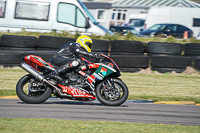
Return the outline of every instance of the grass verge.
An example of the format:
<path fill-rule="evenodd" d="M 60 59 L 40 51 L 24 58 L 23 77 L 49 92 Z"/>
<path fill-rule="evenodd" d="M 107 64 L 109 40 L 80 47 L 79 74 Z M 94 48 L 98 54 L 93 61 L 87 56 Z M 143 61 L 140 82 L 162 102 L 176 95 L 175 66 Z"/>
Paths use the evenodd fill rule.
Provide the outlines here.
<path fill-rule="evenodd" d="M 11 90 L 1 89 L 0 92 L 0 96 L 9 96 L 16 95 L 16 91 L 15 90 Z"/>
<path fill-rule="evenodd" d="M 156 101 L 193 101 L 197 103 L 200 103 L 200 90 L 199 92 L 200 86 L 200 75 L 199 73 L 191 74 L 182 74 L 170 73 L 162 74 L 154 72 L 148 73 L 149 72 L 145 72 L 141 73 L 122 73 L 121 79 L 126 83 L 129 89 L 129 100 L 146 99 L 150 99 Z M 15 87 L 17 83 L 17 82 L 23 75 L 27 74 L 25 71 L 20 68 L 0 68 L 0 96 L 15 95 Z"/>
<path fill-rule="evenodd" d="M 177 43 L 200 43 L 200 40 L 196 40 L 195 38 L 185 39 L 179 39 L 172 37 L 162 38 L 161 36 L 153 37 L 141 37 L 135 36 L 131 33 L 129 33 L 125 36 L 122 36 L 119 34 L 110 35 L 100 36 L 93 34 L 92 34 L 89 36 L 93 39 L 108 40 L 124 40 L 139 41 L 144 43 L 145 44 L 149 42 L 160 42 Z M 0 32 L 0 36 L 5 34 L 10 35 L 30 36 L 40 37 L 38 36 L 42 35 L 54 36 L 61 37 L 68 37 L 76 39 L 77 37 L 81 35 L 81 33 L 79 32 L 75 32 L 77 33 L 73 34 L 70 32 L 63 31 L 59 33 L 54 32 L 56 31 L 48 32 L 42 32 L 44 33 L 36 32 L 31 32 L 25 31 L 27 30 L 23 28 L 21 31 L 22 32 L 14 32 L 16 33 L 10 32 Z"/>
<path fill-rule="evenodd" d="M 200 89 L 200 84 L 199 79 L 200 81 L 200 76 L 199 74 L 193 75 L 185 74 L 165 73 L 167 74 L 152 73 L 148 74 L 144 73 L 122 73 L 122 77 L 121 75 L 122 80 L 126 83 L 129 89 L 129 100 L 134 99 L 150 99 L 156 101 L 193 101 L 197 103 L 200 103 L 200 94 L 199 87 Z"/>
<path fill-rule="evenodd" d="M 115 133 L 113 132 L 122 133 L 170 133 L 200 133 L 200 127 L 198 126 L 187 126 L 179 125 L 157 124 L 141 124 L 117 122 L 92 121 L 77 121 L 59 120 L 55 119 L 37 118 L 19 118 L 15 119 L 7 118 L 0 118 L 0 132 L 5 133 L 34 133 L 38 132 L 43 133 L 54 133 L 58 132 L 63 133 L 63 132 L 78 133 L 105 133 L 110 132 Z"/>

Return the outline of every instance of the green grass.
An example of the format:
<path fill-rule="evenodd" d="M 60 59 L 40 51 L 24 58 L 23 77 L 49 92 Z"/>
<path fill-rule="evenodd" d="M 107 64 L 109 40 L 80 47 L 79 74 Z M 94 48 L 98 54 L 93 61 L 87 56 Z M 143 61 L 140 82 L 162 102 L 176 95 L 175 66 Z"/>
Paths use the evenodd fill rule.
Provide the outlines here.
<path fill-rule="evenodd" d="M 9 96 L 16 95 L 16 94 L 15 90 L 3 89 L 1 90 L 0 91 L 0 96 Z"/>
<path fill-rule="evenodd" d="M 26 74 L 28 73 L 23 70 L 24 69 L 18 68 L 0 68 L 0 90 L 15 90 L 16 85 L 19 79 Z"/>
<path fill-rule="evenodd" d="M 162 101 L 164 100 L 168 101 L 172 100 L 179 101 L 194 101 L 198 103 L 200 103 L 200 84 L 199 79 L 200 81 L 200 75 L 196 75 L 178 74 L 157 74 L 129 73 L 122 73 L 122 77 L 121 77 L 123 80 L 127 85 L 130 91 L 129 99 L 151 99 L 155 101 Z"/>
<path fill-rule="evenodd" d="M 150 99 L 156 101 L 193 101 L 199 103 L 200 103 L 200 75 L 199 73 L 191 74 L 173 74 L 168 73 L 164 74 L 160 74 L 155 72 L 148 73 L 150 72 L 145 72 L 141 73 L 122 73 L 121 79 L 126 83 L 129 89 L 129 100 L 144 99 Z M 20 68 L 0 68 L 0 96 L 13 95 L 15 95 L 15 89 L 17 82 L 23 75 L 27 74 L 25 71 Z"/>
<path fill-rule="evenodd" d="M 177 39 L 173 37 L 162 38 L 158 36 L 159 37 L 139 37 L 135 36 L 131 33 L 128 33 L 127 36 L 121 36 L 118 34 L 112 35 L 98 36 L 94 34 L 93 34 L 89 36 L 93 39 L 108 40 L 124 40 L 139 41 L 145 43 L 143 44 L 147 44 L 149 42 L 160 42 L 177 43 L 200 43 L 200 40 L 196 40 L 195 38 L 185 39 Z M 21 30 L 23 31 L 14 33 L 8 32 L 0 32 L 0 36 L 4 34 L 12 35 L 29 36 L 36 36 L 37 38 L 41 35 L 53 36 L 62 37 L 68 37 L 76 39 L 77 37 L 81 35 L 81 33 L 80 32 L 76 32 L 76 34 L 72 34 L 68 32 L 64 31 L 63 31 L 60 33 L 56 33 L 55 31 L 43 33 L 37 32 L 29 32 L 25 30 L 27 29 L 23 29 Z"/>
<path fill-rule="evenodd" d="M 190 0 L 196 2 L 200 2 L 200 0 Z"/>
<path fill-rule="evenodd" d="M 19 118 L 15 119 L 5 118 L 0 118 L 0 132 L 3 133 L 65 133 L 63 132 L 70 133 L 170 133 L 200 133 L 200 126 L 191 126 L 160 124 L 142 124 L 115 122 L 93 121 L 72 121 L 62 120 L 52 119 L 36 118 L 38 119 L 32 118 Z"/>

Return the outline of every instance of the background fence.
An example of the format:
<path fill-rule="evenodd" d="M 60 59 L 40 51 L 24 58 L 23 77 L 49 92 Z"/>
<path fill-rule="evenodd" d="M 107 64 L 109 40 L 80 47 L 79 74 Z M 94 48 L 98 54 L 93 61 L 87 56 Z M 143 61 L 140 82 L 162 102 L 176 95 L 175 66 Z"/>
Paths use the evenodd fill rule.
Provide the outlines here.
<path fill-rule="evenodd" d="M 180 73 L 184 71 L 187 66 L 191 66 L 200 71 L 200 43 L 189 43 L 185 44 L 173 43 L 153 42 L 149 42 L 146 46 L 141 42 L 137 41 L 117 40 L 110 41 L 104 40 L 93 40 L 93 44 L 92 51 L 95 52 L 102 52 L 106 54 L 112 58 L 118 65 L 122 71 L 129 72 L 135 72 L 149 67 L 153 70 L 155 70 L 162 73 L 174 71 Z M 2 35 L 0 43 L 0 66 L 19 66 L 21 61 L 22 57 L 30 54 L 35 55 L 42 57 L 46 62 L 56 53 L 59 48 L 65 44 L 70 41 L 75 41 L 73 38 L 46 36 L 43 35 L 38 38 L 31 36 Z"/>

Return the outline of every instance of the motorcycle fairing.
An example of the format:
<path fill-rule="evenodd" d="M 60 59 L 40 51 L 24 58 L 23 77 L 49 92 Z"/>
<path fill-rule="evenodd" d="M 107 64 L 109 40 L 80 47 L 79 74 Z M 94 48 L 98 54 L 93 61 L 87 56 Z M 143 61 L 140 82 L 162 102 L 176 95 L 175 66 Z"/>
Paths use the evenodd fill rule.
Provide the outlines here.
<path fill-rule="evenodd" d="M 49 63 L 44 61 L 41 57 L 33 55 L 27 55 L 29 56 L 25 56 L 23 59 L 27 64 L 31 66 L 38 71 L 40 71 L 40 68 L 46 66 L 52 67 L 53 69 L 53 66 Z"/>
<path fill-rule="evenodd" d="M 93 75 L 97 76 L 97 78 L 100 77 L 100 81 L 101 80 L 107 77 L 116 72 L 116 70 L 109 66 L 104 64 L 99 64 L 99 66 L 97 70 L 95 71 Z"/>
<path fill-rule="evenodd" d="M 103 64 L 99 63 L 95 63 L 93 64 L 89 64 L 89 69 L 97 68 L 97 70 L 90 76 L 86 74 L 86 73 L 80 70 L 79 73 L 80 74 L 84 77 L 86 77 L 86 82 L 94 92 L 95 88 L 95 83 L 100 80 L 102 80 L 114 73 L 118 72 L 117 71 L 108 65 Z"/>
<path fill-rule="evenodd" d="M 77 87 L 71 86 L 65 86 L 58 84 L 62 89 L 62 92 L 72 95 L 72 97 L 85 98 L 90 98 L 94 100 L 96 99 L 96 97 L 90 94 L 87 93 L 90 93 L 85 90 L 81 88 L 79 88 L 76 86 Z"/>

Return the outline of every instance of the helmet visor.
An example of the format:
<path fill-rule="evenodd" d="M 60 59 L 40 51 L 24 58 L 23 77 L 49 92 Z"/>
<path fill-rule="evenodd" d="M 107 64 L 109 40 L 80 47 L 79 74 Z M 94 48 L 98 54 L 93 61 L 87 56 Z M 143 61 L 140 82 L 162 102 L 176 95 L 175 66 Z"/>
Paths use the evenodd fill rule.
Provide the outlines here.
<path fill-rule="evenodd" d="M 90 49 L 92 47 L 92 43 L 88 42 L 86 42 L 86 44 Z"/>

